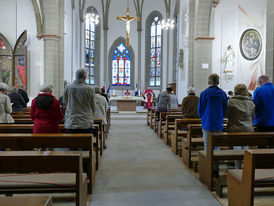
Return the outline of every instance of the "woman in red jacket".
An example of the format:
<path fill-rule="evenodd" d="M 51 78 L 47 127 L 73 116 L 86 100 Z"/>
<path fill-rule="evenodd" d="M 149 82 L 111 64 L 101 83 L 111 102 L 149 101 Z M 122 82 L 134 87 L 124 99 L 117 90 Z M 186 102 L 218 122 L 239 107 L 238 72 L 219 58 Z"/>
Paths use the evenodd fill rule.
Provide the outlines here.
<path fill-rule="evenodd" d="M 63 115 L 61 111 L 59 102 L 52 94 L 52 92 L 53 86 L 50 84 L 41 85 L 40 92 L 36 98 L 32 100 L 31 111 L 31 117 L 34 122 L 34 126 L 33 133 L 60 133 L 60 131 L 59 122 L 63 119 Z"/>

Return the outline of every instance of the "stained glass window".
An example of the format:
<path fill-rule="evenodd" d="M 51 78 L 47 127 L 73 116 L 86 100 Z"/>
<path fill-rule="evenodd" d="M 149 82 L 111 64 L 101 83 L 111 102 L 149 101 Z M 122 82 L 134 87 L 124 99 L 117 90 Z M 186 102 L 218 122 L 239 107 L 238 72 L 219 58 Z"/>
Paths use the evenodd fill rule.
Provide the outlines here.
<path fill-rule="evenodd" d="M 112 85 L 117 86 L 130 86 L 131 84 L 130 80 L 131 74 L 131 63 L 130 54 L 128 48 L 123 44 L 125 43 L 120 43 L 116 48 L 113 53 L 112 66 Z"/>
<path fill-rule="evenodd" d="M 86 13 L 85 35 L 85 67 L 88 75 L 86 81 L 87 84 L 94 85 L 95 83 L 95 55 L 96 35 L 96 21 L 95 14 Z"/>
<path fill-rule="evenodd" d="M 151 87 L 160 86 L 161 86 L 161 82 L 162 54 L 162 28 L 160 19 L 157 15 L 153 20 L 150 29 L 150 55 L 150 71 L 149 84 Z"/>

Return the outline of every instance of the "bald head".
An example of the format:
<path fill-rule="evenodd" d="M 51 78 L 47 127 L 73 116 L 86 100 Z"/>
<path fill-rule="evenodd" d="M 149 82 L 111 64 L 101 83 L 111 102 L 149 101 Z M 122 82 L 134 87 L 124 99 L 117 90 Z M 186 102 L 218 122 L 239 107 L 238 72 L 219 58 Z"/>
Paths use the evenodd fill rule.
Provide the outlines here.
<path fill-rule="evenodd" d="M 271 82 L 270 81 L 269 77 L 266 75 L 261 75 L 258 79 L 258 83 L 260 87 L 267 83 Z"/>

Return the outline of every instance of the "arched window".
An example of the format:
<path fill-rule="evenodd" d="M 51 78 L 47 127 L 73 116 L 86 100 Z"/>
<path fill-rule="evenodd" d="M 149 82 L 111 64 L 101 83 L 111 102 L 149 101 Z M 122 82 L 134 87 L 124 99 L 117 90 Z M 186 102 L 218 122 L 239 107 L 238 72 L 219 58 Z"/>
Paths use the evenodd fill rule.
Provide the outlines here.
<path fill-rule="evenodd" d="M 128 49 L 124 44 L 125 43 L 120 43 L 119 46 L 117 46 L 113 53 L 112 64 L 112 85 L 115 86 L 130 86 L 131 84 L 131 62 L 130 53 Z"/>
<path fill-rule="evenodd" d="M 163 38 L 161 20 L 162 22 L 162 17 L 160 13 L 156 11 L 153 11 L 149 16 L 146 22 L 146 52 L 147 50 L 146 57 L 146 69 L 147 67 L 146 76 L 146 86 L 149 86 L 154 88 L 158 88 L 160 89 L 162 85 L 162 52 Z"/>
<path fill-rule="evenodd" d="M 98 33 L 99 28 L 97 28 L 98 26 L 99 20 L 99 16 L 97 12 L 93 7 L 89 7 L 87 10 L 85 17 L 85 67 L 88 74 L 86 81 L 87 84 L 94 85 L 96 84 L 96 73 L 99 73 L 95 70 L 99 70 L 97 65 L 97 56 L 98 52 L 96 51 L 98 46 L 97 44 L 98 44 L 97 40 L 99 37 Z"/>

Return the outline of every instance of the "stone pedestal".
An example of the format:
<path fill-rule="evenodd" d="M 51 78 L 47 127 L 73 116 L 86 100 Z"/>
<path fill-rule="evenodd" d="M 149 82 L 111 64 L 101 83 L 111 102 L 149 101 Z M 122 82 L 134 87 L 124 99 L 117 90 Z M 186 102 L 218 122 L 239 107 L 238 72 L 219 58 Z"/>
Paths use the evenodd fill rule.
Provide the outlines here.
<path fill-rule="evenodd" d="M 117 100 L 117 110 L 120 111 L 136 111 L 136 100 Z"/>

